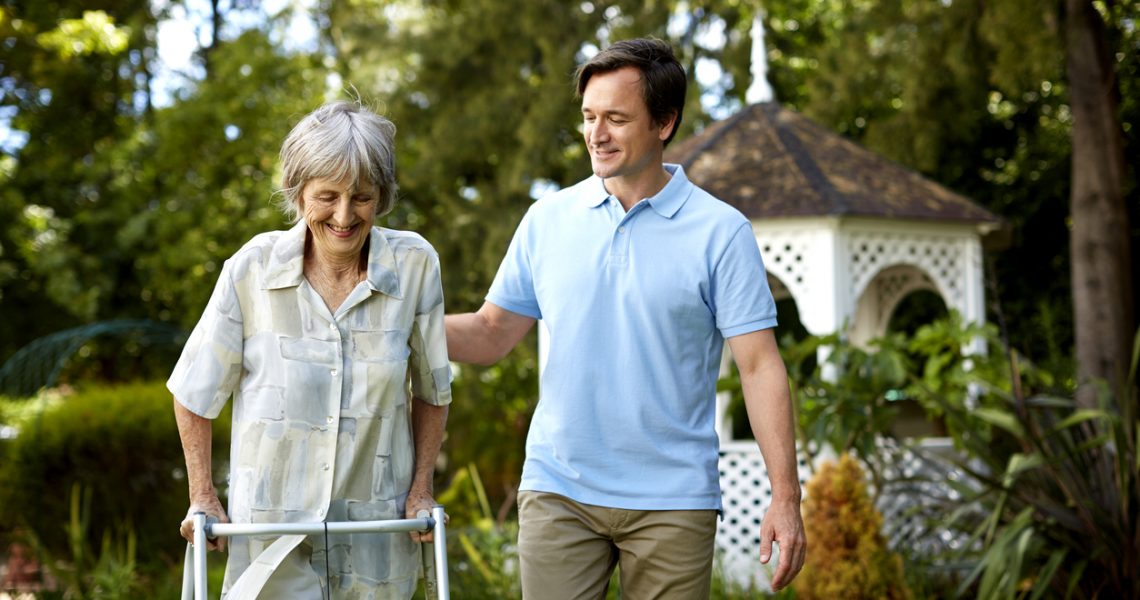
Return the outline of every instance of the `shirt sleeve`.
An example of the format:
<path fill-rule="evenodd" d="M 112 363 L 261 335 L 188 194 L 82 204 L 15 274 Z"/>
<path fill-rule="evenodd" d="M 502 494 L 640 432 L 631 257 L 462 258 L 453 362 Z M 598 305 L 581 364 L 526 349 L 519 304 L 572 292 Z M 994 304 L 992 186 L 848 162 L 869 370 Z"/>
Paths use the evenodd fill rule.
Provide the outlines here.
<path fill-rule="evenodd" d="M 534 216 L 533 207 L 523 218 L 516 231 L 487 295 L 486 300 L 502 308 L 518 314 L 536 319 L 542 319 L 541 311 L 534 288 L 533 267 L 531 260 L 531 238 L 533 234 L 533 220 Z"/>
<path fill-rule="evenodd" d="M 413 397 L 434 405 L 440 406 L 451 403 L 451 373 L 444 326 L 444 301 L 438 255 L 433 252 L 427 252 L 427 260 L 422 261 L 424 272 L 420 278 L 416 314 L 413 324 L 410 343 L 409 372 Z"/>
<path fill-rule="evenodd" d="M 749 224 L 744 222 L 735 232 L 714 268 L 712 284 L 712 294 L 717 328 L 725 339 L 751 332 L 775 327 L 777 323 L 776 307 L 767 280 L 766 272 L 756 239 Z"/>
<path fill-rule="evenodd" d="M 232 395 L 238 384 L 242 369 L 243 327 L 241 310 L 232 276 L 232 261 L 226 261 L 207 305 L 199 321 L 193 330 L 167 383 L 167 387 L 178 402 L 197 415 L 211 419 L 216 418 Z"/>

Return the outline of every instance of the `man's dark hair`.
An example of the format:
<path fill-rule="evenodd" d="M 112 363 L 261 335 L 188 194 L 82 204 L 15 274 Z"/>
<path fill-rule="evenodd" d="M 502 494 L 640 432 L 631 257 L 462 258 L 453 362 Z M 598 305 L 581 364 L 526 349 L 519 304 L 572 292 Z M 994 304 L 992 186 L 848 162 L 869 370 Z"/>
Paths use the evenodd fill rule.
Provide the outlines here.
<path fill-rule="evenodd" d="M 687 87 L 687 79 L 683 68 L 675 56 L 671 46 L 663 41 L 647 37 L 616 42 L 580 66 L 577 71 L 577 97 L 582 96 L 592 75 L 615 71 L 627 67 L 634 67 L 641 72 L 642 95 L 653 121 L 662 126 L 671 116 L 676 115 L 672 130 L 663 144 L 668 145 L 676 133 L 681 123 Z"/>

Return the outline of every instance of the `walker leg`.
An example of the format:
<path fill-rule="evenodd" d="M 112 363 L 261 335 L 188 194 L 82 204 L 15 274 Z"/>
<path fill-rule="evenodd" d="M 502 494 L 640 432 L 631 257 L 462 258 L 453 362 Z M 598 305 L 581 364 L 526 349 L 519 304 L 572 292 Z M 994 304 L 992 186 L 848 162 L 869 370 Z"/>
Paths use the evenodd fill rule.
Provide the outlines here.
<path fill-rule="evenodd" d="M 193 517 L 194 527 L 194 537 L 193 548 L 195 557 L 194 562 L 194 600 L 207 600 L 207 546 L 205 526 L 207 521 L 204 513 L 196 513 Z"/>
<path fill-rule="evenodd" d="M 434 561 L 434 548 L 433 543 L 421 543 L 422 560 L 424 572 L 424 582 L 425 598 L 428 600 L 439 600 L 438 587 L 436 579 L 436 573 Z"/>
<path fill-rule="evenodd" d="M 187 542 L 184 563 L 181 600 L 193 600 L 194 589 L 194 552 L 193 545 Z"/>
<path fill-rule="evenodd" d="M 432 513 L 435 523 L 433 533 L 437 587 L 439 591 L 438 600 L 450 600 L 446 546 L 445 520 L 446 516 L 443 506 L 434 506 Z"/>

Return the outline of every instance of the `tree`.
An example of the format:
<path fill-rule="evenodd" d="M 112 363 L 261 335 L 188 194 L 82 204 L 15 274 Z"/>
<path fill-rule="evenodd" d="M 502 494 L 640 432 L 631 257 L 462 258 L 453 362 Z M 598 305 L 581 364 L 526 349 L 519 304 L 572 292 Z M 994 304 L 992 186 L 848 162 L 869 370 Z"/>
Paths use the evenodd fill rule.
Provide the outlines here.
<path fill-rule="evenodd" d="M 204 305 L 223 260 L 257 232 L 286 226 L 272 203 L 278 147 L 295 120 L 322 102 L 327 71 L 312 56 L 280 48 L 273 40 L 287 15 L 266 19 L 233 39 L 213 37 L 209 45 L 210 66 L 205 79 L 177 91 L 172 105 L 155 108 L 150 100 L 151 62 L 155 54 L 155 18 L 147 1 L 135 1 L 109 5 L 108 12 L 84 12 L 80 3 L 46 3 L 2 9 L 0 33 L 8 42 L 0 47 L 4 81 L 3 106 L 10 111 L 12 128 L 27 133 L 26 144 L 5 146 L 0 175 L 0 311 L 24 317 L 0 321 L 0 360 L 39 336 L 79 323 L 123 317 L 149 317 L 191 328 Z M 222 28 L 227 12 L 212 15 L 213 26 Z"/>
<path fill-rule="evenodd" d="M 1126 168 L 1122 130 L 1119 113 L 1119 88 L 1107 36 L 1105 19 L 1090 0 L 1067 0 L 1065 4 L 1065 34 L 1067 67 L 1073 116 L 1072 139 L 1071 241 L 1073 296 L 1076 330 L 1076 347 L 1079 382 L 1087 383 L 1094 379 L 1106 380 L 1121 400 L 1128 392 L 1123 388 L 1135 325 L 1133 300 L 1129 216 L 1125 201 Z M 1083 405 L 1090 408 L 1098 406 L 1095 391 L 1090 390 L 1077 396 Z"/>
<path fill-rule="evenodd" d="M 22 315 L 22 319 L 4 319 L 0 329 L 0 356 L 6 356 L 30 339 L 93 317 L 100 303 L 111 303 L 122 271 L 102 257 L 114 254 L 111 247 L 98 248 L 108 226 L 119 216 L 114 210 L 101 211 L 108 203 L 104 185 L 115 177 L 104 154 L 129 132 L 131 124 L 150 101 L 139 93 L 139 82 L 148 79 L 147 32 L 154 24 L 147 2 L 133 0 L 110 4 L 106 11 L 86 11 L 82 2 L 5 2 L 0 8 L 0 71 L 2 78 L 0 106 L 12 130 L 24 133 L 22 141 L 12 138 L 0 149 L 3 185 L 0 189 L 0 303 L 5 315 Z"/>

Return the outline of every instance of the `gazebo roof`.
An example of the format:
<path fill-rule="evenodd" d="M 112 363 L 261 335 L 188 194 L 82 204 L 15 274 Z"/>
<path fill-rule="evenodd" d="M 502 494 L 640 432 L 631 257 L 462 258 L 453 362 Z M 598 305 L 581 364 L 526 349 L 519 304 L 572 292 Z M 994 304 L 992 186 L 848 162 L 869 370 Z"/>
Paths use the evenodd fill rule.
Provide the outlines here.
<path fill-rule="evenodd" d="M 740 210 L 751 219 L 814 216 L 859 216 L 1000 224 L 1000 219 L 988 210 L 902 166 L 865 149 L 775 102 L 747 105 L 736 114 L 709 126 L 698 134 L 670 146 L 665 153 L 666 162 L 682 164 L 690 180 Z"/>

